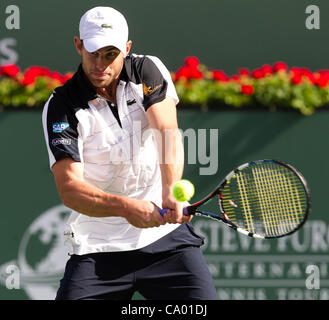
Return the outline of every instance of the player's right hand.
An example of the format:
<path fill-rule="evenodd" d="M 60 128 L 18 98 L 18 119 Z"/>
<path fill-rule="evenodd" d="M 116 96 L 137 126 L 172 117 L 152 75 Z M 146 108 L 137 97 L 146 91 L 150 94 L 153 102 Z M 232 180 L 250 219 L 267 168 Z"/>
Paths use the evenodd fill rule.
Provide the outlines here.
<path fill-rule="evenodd" d="M 129 223 L 138 228 L 144 228 L 157 227 L 166 223 L 159 213 L 159 208 L 152 202 L 144 200 L 130 199 L 128 207 L 130 208 L 124 212 L 123 216 Z"/>

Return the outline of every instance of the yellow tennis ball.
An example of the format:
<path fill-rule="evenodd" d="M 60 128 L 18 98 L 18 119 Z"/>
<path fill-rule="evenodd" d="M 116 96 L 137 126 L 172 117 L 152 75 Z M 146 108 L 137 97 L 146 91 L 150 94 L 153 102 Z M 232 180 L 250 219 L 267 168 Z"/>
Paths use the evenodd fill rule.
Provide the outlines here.
<path fill-rule="evenodd" d="M 184 179 L 177 181 L 174 185 L 173 190 L 173 194 L 175 198 L 179 201 L 188 201 L 193 197 L 195 190 L 194 185 L 189 181 L 185 179 Z"/>

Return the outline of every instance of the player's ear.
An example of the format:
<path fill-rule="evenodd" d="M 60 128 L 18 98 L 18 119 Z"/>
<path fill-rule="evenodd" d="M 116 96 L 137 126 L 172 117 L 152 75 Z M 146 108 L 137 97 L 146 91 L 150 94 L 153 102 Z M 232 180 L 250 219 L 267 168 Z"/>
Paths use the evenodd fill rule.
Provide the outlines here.
<path fill-rule="evenodd" d="M 75 36 L 74 39 L 74 41 L 75 47 L 79 55 L 83 55 L 82 54 L 83 41 L 79 39 L 79 38 Z"/>
<path fill-rule="evenodd" d="M 130 40 L 129 40 L 126 45 L 126 57 L 128 55 L 131 49 L 132 45 L 132 41 Z"/>

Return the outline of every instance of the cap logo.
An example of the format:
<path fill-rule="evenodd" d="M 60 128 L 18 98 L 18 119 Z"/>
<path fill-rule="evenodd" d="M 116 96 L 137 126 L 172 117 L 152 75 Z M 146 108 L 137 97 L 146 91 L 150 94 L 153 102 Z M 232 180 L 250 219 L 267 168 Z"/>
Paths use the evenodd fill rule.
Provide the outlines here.
<path fill-rule="evenodd" d="M 102 24 L 101 27 L 104 28 L 113 28 L 112 25 L 104 24 Z"/>

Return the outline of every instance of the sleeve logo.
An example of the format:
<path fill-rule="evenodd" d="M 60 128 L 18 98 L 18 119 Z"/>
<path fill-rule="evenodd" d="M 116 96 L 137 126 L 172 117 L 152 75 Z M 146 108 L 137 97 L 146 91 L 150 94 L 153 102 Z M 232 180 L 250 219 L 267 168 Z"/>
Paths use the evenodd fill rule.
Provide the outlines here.
<path fill-rule="evenodd" d="M 59 122 L 61 123 L 54 123 L 52 124 L 53 132 L 54 133 L 60 133 L 67 129 L 68 127 L 69 129 L 69 123 L 63 122 Z"/>
<path fill-rule="evenodd" d="M 152 87 L 150 86 L 148 87 L 144 82 L 143 84 L 143 92 L 145 96 L 149 96 L 150 95 L 163 86 L 162 85 L 162 84 L 155 86 L 152 90 Z"/>
<path fill-rule="evenodd" d="M 52 144 L 53 146 L 62 145 L 71 145 L 72 140 L 71 139 L 57 138 L 58 139 L 54 139 L 52 140 Z"/>

